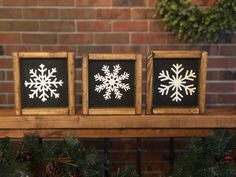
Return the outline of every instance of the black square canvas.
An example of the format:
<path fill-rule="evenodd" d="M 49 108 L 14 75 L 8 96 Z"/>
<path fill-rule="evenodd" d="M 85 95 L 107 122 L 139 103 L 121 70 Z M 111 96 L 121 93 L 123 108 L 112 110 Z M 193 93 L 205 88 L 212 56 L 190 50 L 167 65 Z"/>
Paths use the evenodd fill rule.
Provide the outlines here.
<path fill-rule="evenodd" d="M 190 59 L 192 58 L 186 59 L 155 59 L 154 57 L 153 62 L 153 107 L 185 107 L 198 106 L 198 99 L 199 91 L 198 93 L 199 76 L 199 72 L 200 60 L 196 59 Z"/>
<path fill-rule="evenodd" d="M 89 79 L 88 78 L 89 92 L 89 107 L 94 108 L 118 107 L 134 107 L 135 103 L 135 61 L 113 60 L 90 60 L 89 63 L 88 75 Z"/>
<path fill-rule="evenodd" d="M 59 58 L 55 59 L 45 58 L 42 59 L 38 58 L 26 58 L 28 59 L 20 58 L 20 74 L 21 90 L 21 94 L 22 108 L 53 107 L 68 107 L 68 79 L 67 62 L 67 58 Z"/>

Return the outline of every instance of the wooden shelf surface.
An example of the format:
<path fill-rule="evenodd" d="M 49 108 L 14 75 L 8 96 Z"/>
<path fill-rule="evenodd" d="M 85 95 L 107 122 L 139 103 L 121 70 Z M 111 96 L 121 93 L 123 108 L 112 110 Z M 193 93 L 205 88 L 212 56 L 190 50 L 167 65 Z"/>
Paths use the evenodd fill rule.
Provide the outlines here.
<path fill-rule="evenodd" d="M 199 136 L 203 136 L 209 133 L 213 128 L 236 128 L 236 109 L 207 109 L 205 114 L 201 115 L 140 115 L 106 116 L 85 116 L 77 113 L 75 116 L 16 116 L 14 109 L 0 109 L 0 137 L 4 137 L 6 136 L 18 138 L 22 137 L 26 134 L 32 133 L 36 133 L 43 137 L 48 137 L 59 138 L 71 135 L 78 137 L 89 138 L 118 137 L 178 137 Z"/>

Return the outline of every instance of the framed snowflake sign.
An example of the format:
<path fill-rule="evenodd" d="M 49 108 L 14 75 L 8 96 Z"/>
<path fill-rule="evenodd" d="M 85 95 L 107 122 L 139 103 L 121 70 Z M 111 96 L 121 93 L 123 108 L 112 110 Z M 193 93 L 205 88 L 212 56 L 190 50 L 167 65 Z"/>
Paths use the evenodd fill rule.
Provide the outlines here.
<path fill-rule="evenodd" d="M 205 109 L 205 96 L 206 74 L 207 52 L 195 51 L 154 51 L 149 53 L 147 61 L 147 74 L 146 113 L 149 114 L 195 114 L 204 113 Z"/>
<path fill-rule="evenodd" d="M 83 98 L 82 100 L 83 114 L 141 114 L 141 91 L 142 59 L 141 55 L 129 54 L 90 54 L 83 57 L 83 69 L 82 73 L 83 85 Z"/>
<path fill-rule="evenodd" d="M 69 52 L 50 53 L 46 52 L 14 52 L 13 55 L 14 88 L 15 96 L 15 109 L 17 115 L 41 115 L 54 114 L 71 115 L 75 114 L 74 82 L 74 62 L 73 53 Z"/>

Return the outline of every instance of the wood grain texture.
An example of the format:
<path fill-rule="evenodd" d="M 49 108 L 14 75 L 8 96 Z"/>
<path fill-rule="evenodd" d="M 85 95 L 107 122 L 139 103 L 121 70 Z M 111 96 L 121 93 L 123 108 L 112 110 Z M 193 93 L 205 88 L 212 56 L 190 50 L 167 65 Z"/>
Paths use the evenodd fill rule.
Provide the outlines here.
<path fill-rule="evenodd" d="M 141 114 L 142 110 L 142 56 L 140 55 L 136 55 L 135 70 L 135 114 L 137 114 L 137 115 Z"/>
<path fill-rule="evenodd" d="M 89 114 L 92 115 L 134 115 L 136 113 L 136 109 L 134 108 L 89 108 Z"/>
<path fill-rule="evenodd" d="M 153 92 L 153 52 L 150 52 L 147 57 L 147 61 L 146 74 L 147 72 L 146 77 L 146 114 L 151 114 L 152 112 L 152 104 L 153 94 L 152 96 Z"/>
<path fill-rule="evenodd" d="M 74 115 L 75 113 L 75 85 L 74 87 L 75 79 L 74 62 L 74 53 L 70 52 L 68 52 L 68 57 L 67 55 L 68 61 L 67 59 L 68 65 L 68 91 L 69 105 L 69 109 L 68 107 L 69 111 L 69 115 Z"/>
<path fill-rule="evenodd" d="M 82 68 L 83 68 L 82 73 L 82 113 L 86 115 L 88 114 L 88 107 L 89 103 L 88 94 L 88 57 L 86 54 L 84 57 L 83 55 Z"/>
<path fill-rule="evenodd" d="M 142 138 L 149 137 L 147 138 L 156 137 L 164 138 L 173 137 L 177 137 L 181 138 L 188 137 L 202 137 L 206 136 L 212 132 L 212 129 L 51 129 L 27 130 L 23 129 L 25 130 L 1 130 L 0 133 L 0 138 L 8 137 L 15 138 L 21 138 L 25 136 L 27 134 L 36 134 L 40 136 L 42 138 L 64 138 L 70 136 L 72 136 L 80 138 L 131 138 L 142 137 Z"/>
<path fill-rule="evenodd" d="M 136 55 L 134 54 L 89 54 L 89 60 L 136 60 Z"/>
<path fill-rule="evenodd" d="M 207 59 L 208 53 L 206 52 L 202 52 L 200 64 L 200 71 L 199 88 L 199 113 L 203 114 L 205 111 L 205 103 L 206 87 L 206 81 L 207 65 Z"/>
<path fill-rule="evenodd" d="M 68 108 L 23 108 L 22 110 L 22 114 L 25 115 L 68 115 L 69 113 L 69 112 Z"/>
<path fill-rule="evenodd" d="M 20 73 L 19 58 L 18 53 L 14 52 L 13 55 L 13 71 L 14 87 L 14 95 L 15 109 L 16 115 L 20 115 L 22 114 L 21 105 L 21 96 L 20 92 L 21 94 L 20 79 Z"/>
<path fill-rule="evenodd" d="M 153 108 L 153 113 L 156 114 L 199 114 L 199 108 L 176 108 L 172 107 L 174 108 Z"/>
<path fill-rule="evenodd" d="M 187 58 L 185 59 L 194 58 L 201 58 L 201 54 L 202 55 L 200 51 L 153 51 L 153 54 L 154 58 L 164 58 L 166 59 L 171 58 L 169 59 L 178 58 L 184 59 Z"/>
<path fill-rule="evenodd" d="M 68 54 L 67 52 L 19 52 L 18 54 L 19 58 L 27 58 L 25 59 L 30 58 L 53 58 L 51 59 L 56 58 L 54 59 L 59 58 L 67 58 Z"/>
<path fill-rule="evenodd" d="M 16 116 L 13 109 L 8 110 L 0 110 L 0 129 L 2 130 L 7 129 L 12 130 L 17 129 L 21 130 L 26 129 L 87 129 L 191 129 L 191 128 L 195 129 L 200 128 L 200 129 L 217 128 L 236 128 L 236 109 L 207 109 L 205 114 L 189 115 L 122 115 L 124 116 L 112 115 L 111 116 L 105 115 L 96 116 L 88 115 L 80 115 L 68 116 L 64 115 L 46 116 Z"/>

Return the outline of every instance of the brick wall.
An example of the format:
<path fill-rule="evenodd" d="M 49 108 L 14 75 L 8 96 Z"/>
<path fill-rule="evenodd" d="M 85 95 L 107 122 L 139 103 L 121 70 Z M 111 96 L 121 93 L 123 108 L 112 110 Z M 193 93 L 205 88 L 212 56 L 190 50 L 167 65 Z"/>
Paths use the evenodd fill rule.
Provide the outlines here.
<path fill-rule="evenodd" d="M 236 107 L 236 34 L 229 37 L 225 37 L 220 43 L 214 44 L 201 43 L 196 45 L 180 42 L 172 34 L 165 31 L 162 19 L 154 19 L 154 8 L 155 0 L 0 0 L 0 104 L 0 108 L 9 107 L 14 107 L 13 83 L 12 72 L 12 59 L 11 55 L 13 51 L 73 51 L 76 55 L 76 98 L 77 106 L 81 104 L 81 55 L 89 53 L 140 53 L 144 56 L 143 60 L 145 65 L 145 56 L 148 51 L 157 50 L 190 50 L 195 49 L 204 50 L 209 51 L 207 85 L 207 107 Z M 168 165 L 168 152 L 164 151 L 168 146 L 168 139 L 159 140 L 147 139 L 142 141 L 143 152 L 142 153 L 142 170 L 146 176 L 155 176 Z M 135 164 L 135 140 L 111 140 L 112 153 L 111 157 L 114 167 L 118 164 L 123 164 L 127 162 Z M 211 5 L 215 0 L 191 0 L 194 4 L 202 6 Z M 150 145 L 151 141 L 155 145 Z M 122 152 L 126 149 L 124 155 Z"/>

